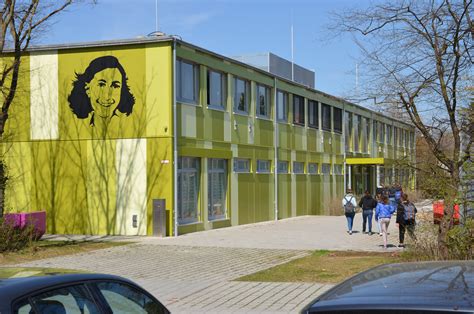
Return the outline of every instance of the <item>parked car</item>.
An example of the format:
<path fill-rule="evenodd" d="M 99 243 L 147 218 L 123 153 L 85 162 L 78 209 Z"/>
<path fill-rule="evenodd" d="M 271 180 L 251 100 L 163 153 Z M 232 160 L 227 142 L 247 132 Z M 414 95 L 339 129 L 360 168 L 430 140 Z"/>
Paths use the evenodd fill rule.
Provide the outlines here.
<path fill-rule="evenodd" d="M 67 270 L 39 268 L 0 268 L 0 314 L 61 314 L 78 313 L 101 314 L 124 313 L 170 313 L 168 309 L 149 293 L 131 281 L 117 276 L 101 274 L 85 273 Z"/>
<path fill-rule="evenodd" d="M 448 262 L 426 262 L 391 264 L 379 266 L 358 274 L 336 286 L 319 296 L 303 309 L 302 313 L 416 313 L 446 313 L 450 312 L 463 313 L 474 313 L 474 261 L 450 261 Z"/>

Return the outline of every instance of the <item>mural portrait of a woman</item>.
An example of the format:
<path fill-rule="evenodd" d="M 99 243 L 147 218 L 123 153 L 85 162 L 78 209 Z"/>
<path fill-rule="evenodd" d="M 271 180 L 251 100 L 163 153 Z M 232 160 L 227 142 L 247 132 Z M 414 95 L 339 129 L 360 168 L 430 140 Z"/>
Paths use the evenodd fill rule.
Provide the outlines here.
<path fill-rule="evenodd" d="M 73 87 L 68 99 L 72 112 L 80 119 L 90 118 L 90 126 L 95 126 L 100 120 L 107 121 L 116 116 L 123 114 L 128 117 L 132 112 L 135 100 L 127 84 L 127 77 L 124 69 L 116 57 L 112 56 L 104 56 L 95 59 L 90 63 L 83 73 L 76 73 L 76 79 L 73 83 Z"/>

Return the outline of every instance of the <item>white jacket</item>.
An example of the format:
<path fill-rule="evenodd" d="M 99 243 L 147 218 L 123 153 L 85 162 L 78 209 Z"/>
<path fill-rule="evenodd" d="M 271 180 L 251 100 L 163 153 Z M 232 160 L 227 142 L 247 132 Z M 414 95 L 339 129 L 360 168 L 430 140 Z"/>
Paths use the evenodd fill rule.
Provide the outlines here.
<path fill-rule="evenodd" d="M 345 204 L 350 201 L 353 205 L 355 209 L 357 206 L 356 198 L 353 194 L 349 193 L 350 194 L 346 194 L 342 201 L 342 206 L 344 209 Z M 351 199 L 352 197 L 352 201 Z"/>

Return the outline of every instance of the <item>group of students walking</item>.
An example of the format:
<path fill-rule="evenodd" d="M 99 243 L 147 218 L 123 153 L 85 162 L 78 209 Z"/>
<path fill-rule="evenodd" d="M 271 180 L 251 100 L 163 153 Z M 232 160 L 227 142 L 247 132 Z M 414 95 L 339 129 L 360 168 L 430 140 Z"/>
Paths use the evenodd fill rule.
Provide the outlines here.
<path fill-rule="evenodd" d="M 373 198 L 367 189 L 364 194 L 357 204 L 356 197 L 352 194 L 352 190 L 348 189 L 346 194 L 342 200 L 342 204 L 347 221 L 348 234 L 352 235 L 353 229 L 353 223 L 357 206 L 362 208 L 362 214 L 363 222 L 362 229 L 364 234 L 372 235 L 372 220 L 375 208 L 375 222 L 379 235 L 383 237 L 384 248 L 387 248 L 387 241 L 388 227 L 390 223 L 392 215 L 396 212 L 396 220 L 399 230 L 399 247 L 404 247 L 404 241 L 406 231 L 416 241 L 415 230 L 416 221 L 415 217 L 417 210 L 413 203 L 409 201 L 407 194 L 403 192 L 399 185 L 395 185 L 391 188 L 378 188 L 376 198 Z"/>

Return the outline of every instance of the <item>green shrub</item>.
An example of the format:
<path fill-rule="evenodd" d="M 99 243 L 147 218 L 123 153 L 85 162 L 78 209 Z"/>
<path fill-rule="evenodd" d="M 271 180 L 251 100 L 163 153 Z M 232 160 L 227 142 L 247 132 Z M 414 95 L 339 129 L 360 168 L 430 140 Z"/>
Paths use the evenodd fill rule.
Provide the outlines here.
<path fill-rule="evenodd" d="M 12 223 L 5 222 L 1 217 L 0 219 L 0 253 L 16 251 L 23 249 L 31 245 L 33 241 L 34 235 L 34 228 L 31 224 L 23 228 L 18 228 L 14 227 Z"/>
<path fill-rule="evenodd" d="M 448 232 L 447 241 L 447 245 L 449 250 L 449 254 L 451 259 L 458 259 L 460 260 L 473 259 L 474 239 L 474 219 L 467 219 L 463 225 L 456 226 Z"/>

